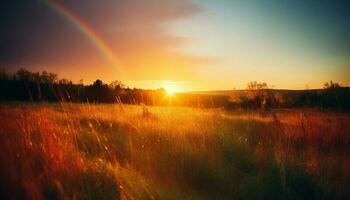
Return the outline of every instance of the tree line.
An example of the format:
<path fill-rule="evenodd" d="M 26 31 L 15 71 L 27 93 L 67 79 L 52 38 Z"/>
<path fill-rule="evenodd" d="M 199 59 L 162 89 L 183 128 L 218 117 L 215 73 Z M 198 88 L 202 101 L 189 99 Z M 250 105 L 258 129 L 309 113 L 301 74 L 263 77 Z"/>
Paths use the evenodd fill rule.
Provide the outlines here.
<path fill-rule="evenodd" d="M 248 83 L 246 90 L 242 93 L 236 96 L 237 101 L 228 105 L 232 108 L 256 109 L 267 110 L 273 108 L 311 108 L 326 109 L 344 111 L 350 111 L 350 88 L 342 86 L 338 83 L 331 81 L 325 83 L 323 89 L 303 90 L 283 90 L 273 89 L 269 88 L 266 83 L 260 83 L 255 81 Z"/>
<path fill-rule="evenodd" d="M 145 90 L 134 88 L 125 87 L 120 81 L 114 81 L 109 84 L 104 83 L 98 79 L 93 83 L 88 85 L 84 85 L 81 80 L 80 83 L 73 83 L 72 81 L 65 79 L 58 79 L 58 75 L 54 73 L 50 73 L 45 71 L 41 72 L 31 72 L 25 69 L 19 69 L 15 74 L 9 74 L 4 71 L 0 72 L 0 100 L 15 101 L 43 101 L 54 102 L 58 101 L 81 102 L 111 103 L 115 102 L 139 104 L 141 103 L 148 104 L 162 104 L 161 99 L 164 99 L 165 93 L 164 89 L 152 90 Z"/>
<path fill-rule="evenodd" d="M 12 75 L 4 71 L 0 71 L 0 100 L 5 101 L 42 101 L 55 102 L 59 101 L 101 103 L 123 103 L 134 104 L 157 105 L 171 105 L 201 107 L 223 107 L 227 109 L 255 109 L 268 110 L 272 108 L 296 108 L 307 107 L 345 111 L 350 111 L 350 91 L 349 87 L 343 87 L 339 84 L 331 81 L 324 84 L 324 88 L 313 90 L 281 90 L 271 89 L 266 83 L 254 82 L 250 82 L 245 90 L 237 91 L 233 91 L 231 96 L 219 95 L 197 94 L 178 94 L 170 98 L 166 94 L 165 89 L 148 90 L 126 87 L 121 81 L 113 81 L 109 85 L 98 79 L 91 84 L 84 85 L 82 81 L 75 83 L 66 79 L 59 79 L 57 74 L 44 71 L 40 72 L 32 72 L 25 69 L 20 69 Z"/>

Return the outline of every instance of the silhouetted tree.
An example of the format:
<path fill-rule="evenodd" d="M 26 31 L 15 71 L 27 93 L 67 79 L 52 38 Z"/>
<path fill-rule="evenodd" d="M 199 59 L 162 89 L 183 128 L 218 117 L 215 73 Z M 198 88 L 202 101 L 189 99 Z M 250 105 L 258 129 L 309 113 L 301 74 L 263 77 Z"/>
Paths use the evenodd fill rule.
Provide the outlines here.
<path fill-rule="evenodd" d="M 350 91 L 349 87 L 342 87 L 337 83 L 332 81 L 325 83 L 325 89 L 315 90 L 299 91 L 271 90 L 266 83 L 254 82 L 248 83 L 246 91 L 240 92 L 235 103 L 227 96 L 200 95 L 190 94 L 178 94 L 170 99 L 166 97 L 166 93 L 164 89 L 155 90 L 131 89 L 125 86 L 119 81 L 114 81 L 108 85 L 97 79 L 94 83 L 90 85 L 76 84 L 69 80 L 65 79 L 58 79 L 57 74 L 46 72 L 31 72 L 25 69 L 20 69 L 14 74 L 7 74 L 4 70 L 0 71 L 0 100 L 39 101 L 50 101 L 99 102 L 112 103 L 116 102 L 151 105 L 168 105 L 171 100 L 171 105 L 179 105 L 207 107 L 220 106 L 228 108 L 237 109 L 241 107 L 248 109 L 256 109 L 260 108 L 263 110 L 276 107 L 314 107 L 324 109 L 350 110 Z"/>
<path fill-rule="evenodd" d="M 112 81 L 109 85 L 109 87 L 117 91 L 118 92 L 119 92 L 125 88 L 125 86 L 121 81 L 115 80 L 116 81 Z"/>
<path fill-rule="evenodd" d="M 338 83 L 331 81 L 324 83 L 324 89 L 328 89 L 339 88 L 341 87 Z"/>
<path fill-rule="evenodd" d="M 15 79 L 21 81 L 34 81 L 34 77 L 32 73 L 29 71 L 25 69 L 22 68 L 18 70 L 15 75 Z"/>
<path fill-rule="evenodd" d="M 8 80 L 10 76 L 8 75 L 4 69 L 3 69 L 1 70 L 0 71 L 0 80 Z"/>
<path fill-rule="evenodd" d="M 267 91 L 268 87 L 266 83 L 265 82 L 259 83 L 261 82 L 252 81 L 248 83 L 247 88 L 248 94 L 248 98 L 246 99 L 244 98 L 240 100 L 249 101 L 245 103 L 251 104 L 248 106 L 250 107 L 259 108 L 259 107 L 263 110 L 265 110 L 266 109 L 267 97 L 268 96 Z"/>
<path fill-rule="evenodd" d="M 56 82 L 57 80 L 57 74 L 51 73 L 49 73 L 45 71 L 43 71 L 40 76 L 40 81 L 41 83 L 52 84 Z"/>
<path fill-rule="evenodd" d="M 103 87 L 104 84 L 103 83 L 101 80 L 97 79 L 93 84 L 92 86 L 95 87 Z"/>
<path fill-rule="evenodd" d="M 60 79 L 59 81 L 58 79 L 58 84 L 63 85 L 69 85 L 73 84 L 71 80 L 65 79 Z"/>

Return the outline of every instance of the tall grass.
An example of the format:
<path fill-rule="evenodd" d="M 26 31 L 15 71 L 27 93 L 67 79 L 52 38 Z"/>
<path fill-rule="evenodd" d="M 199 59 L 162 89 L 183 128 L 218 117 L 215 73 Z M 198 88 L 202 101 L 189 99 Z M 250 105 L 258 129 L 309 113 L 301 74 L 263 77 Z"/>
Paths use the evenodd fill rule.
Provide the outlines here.
<path fill-rule="evenodd" d="M 6 199 L 190 199 L 349 199 L 350 177 L 350 114 L 325 113 L 303 110 L 282 110 L 262 115 L 256 112 L 228 112 L 218 109 L 202 109 L 171 107 L 149 107 L 141 106 L 78 104 L 63 103 L 59 104 L 47 104 L 0 105 L 0 154 L 1 196 Z"/>

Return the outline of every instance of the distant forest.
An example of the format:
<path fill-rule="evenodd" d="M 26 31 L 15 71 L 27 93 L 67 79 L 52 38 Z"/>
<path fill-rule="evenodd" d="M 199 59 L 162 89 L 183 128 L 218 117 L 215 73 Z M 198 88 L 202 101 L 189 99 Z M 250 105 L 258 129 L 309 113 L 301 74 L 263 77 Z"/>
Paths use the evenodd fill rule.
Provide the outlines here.
<path fill-rule="evenodd" d="M 44 71 L 42 72 L 33 72 L 23 69 L 19 69 L 16 73 L 10 74 L 3 71 L 0 72 L 0 101 L 28 101 L 37 102 L 41 101 L 54 102 L 78 102 L 101 103 L 120 103 L 133 104 L 156 105 L 193 106 L 194 107 L 222 107 L 233 110 L 242 109 L 246 110 L 253 109 L 257 109 L 268 110 L 272 108 L 311 108 L 326 109 L 342 111 L 350 111 L 350 88 L 342 86 L 331 81 L 324 84 L 324 88 L 315 90 L 280 90 L 270 89 L 266 83 L 249 82 L 246 90 L 234 90 L 228 95 L 198 94 L 184 93 L 180 93 L 170 97 L 166 93 L 164 89 L 152 90 L 147 90 L 127 87 L 119 81 L 114 81 L 109 84 L 104 83 L 98 79 L 90 85 L 78 84 L 66 79 L 59 79 L 57 74 Z"/>

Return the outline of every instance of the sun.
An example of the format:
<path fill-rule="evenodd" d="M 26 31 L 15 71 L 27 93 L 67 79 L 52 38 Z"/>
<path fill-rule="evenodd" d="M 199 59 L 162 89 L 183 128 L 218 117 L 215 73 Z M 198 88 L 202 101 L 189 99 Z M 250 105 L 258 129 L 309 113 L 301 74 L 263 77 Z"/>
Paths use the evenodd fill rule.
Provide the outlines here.
<path fill-rule="evenodd" d="M 162 81 L 163 83 L 163 87 L 167 95 L 168 96 L 172 96 L 176 93 L 180 91 L 180 90 L 176 85 L 174 81 Z"/>
<path fill-rule="evenodd" d="M 165 91 L 168 96 L 172 96 L 175 94 L 173 93 L 177 93 L 176 92 L 175 88 L 170 87 L 166 87 L 168 88 L 165 88 Z"/>

